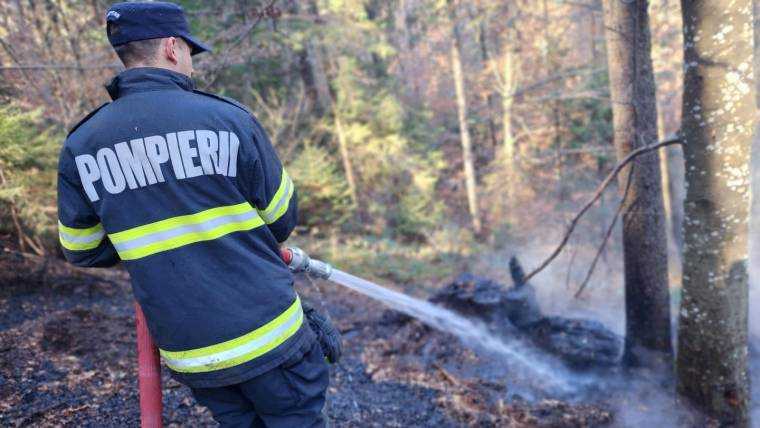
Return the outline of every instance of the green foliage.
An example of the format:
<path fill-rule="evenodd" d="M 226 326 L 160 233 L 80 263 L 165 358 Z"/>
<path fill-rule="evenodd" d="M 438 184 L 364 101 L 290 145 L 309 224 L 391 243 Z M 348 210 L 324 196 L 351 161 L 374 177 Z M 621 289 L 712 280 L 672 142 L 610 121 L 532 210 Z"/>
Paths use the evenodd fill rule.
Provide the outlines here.
<path fill-rule="evenodd" d="M 437 182 L 437 176 L 430 170 L 419 172 L 412 176 L 412 181 L 401 196 L 396 221 L 397 232 L 399 236 L 423 241 L 427 241 L 428 234 L 440 226 L 440 222 L 443 217 L 443 203 L 436 197 L 435 186 Z"/>
<path fill-rule="evenodd" d="M 302 149 L 292 163 L 286 166 L 293 178 L 298 192 L 299 214 L 299 224 L 313 232 L 325 229 L 333 229 L 345 221 L 353 212 L 345 179 L 340 173 L 332 155 L 323 149 L 309 144 Z"/>
<path fill-rule="evenodd" d="M 569 120 L 568 128 L 570 134 L 568 147 L 577 148 L 587 144 L 596 145 L 605 144 L 612 140 L 612 110 L 610 102 L 607 98 L 609 85 L 607 73 L 597 73 L 586 81 L 585 89 L 592 94 L 599 94 L 595 96 L 577 99 L 564 100 L 563 107 Z"/>
<path fill-rule="evenodd" d="M 436 196 L 435 187 L 437 182 L 436 165 L 434 161 L 437 157 L 433 151 L 428 159 L 413 153 L 410 142 L 404 136 L 394 132 L 382 133 L 382 129 L 373 130 L 371 123 L 352 122 L 345 126 L 345 132 L 351 155 L 356 165 L 361 165 L 357 172 L 363 200 L 363 209 L 372 221 L 374 230 L 381 235 L 406 240 L 423 240 L 437 226 L 442 215 L 443 201 Z"/>
<path fill-rule="evenodd" d="M 39 112 L 22 112 L 14 106 L 0 106 L 0 231 L 15 233 L 10 210 L 15 209 L 25 229 L 35 235 L 50 236 L 55 224 L 55 187 L 57 155 L 61 138 L 46 131 L 40 131 L 43 127 L 39 120 Z"/>
<path fill-rule="evenodd" d="M 407 110 L 393 91 L 395 83 L 390 76 L 372 76 L 374 68 L 365 66 L 358 58 L 341 57 L 338 61 L 337 75 L 333 82 L 336 93 L 337 107 L 343 120 L 347 122 L 343 127 L 350 154 L 355 165 L 359 190 L 362 196 L 362 209 L 371 220 L 371 231 L 379 235 L 404 241 L 425 241 L 431 232 L 440 226 L 440 220 L 443 216 L 444 203 L 436 194 L 436 187 L 443 164 L 442 157 L 433 142 L 436 134 L 429 126 L 424 112 Z"/>

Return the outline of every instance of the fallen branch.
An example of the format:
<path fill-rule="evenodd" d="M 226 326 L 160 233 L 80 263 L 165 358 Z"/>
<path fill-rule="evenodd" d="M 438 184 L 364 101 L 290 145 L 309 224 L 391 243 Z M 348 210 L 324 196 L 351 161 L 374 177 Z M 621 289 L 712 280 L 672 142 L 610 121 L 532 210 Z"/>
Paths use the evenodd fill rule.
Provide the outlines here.
<path fill-rule="evenodd" d="M 616 224 L 625 206 L 629 191 L 635 166 L 635 163 L 629 171 L 626 181 L 626 187 L 615 214 L 611 223 L 606 232 L 602 242 L 588 270 L 586 277 L 574 295 L 575 298 L 579 298 L 581 294 L 587 286 L 594 271 L 597 263 L 603 253 L 607 243 Z"/>
<path fill-rule="evenodd" d="M 597 188 L 592 197 L 573 218 L 560 243 L 554 251 L 535 269 L 526 275 L 525 280 L 526 282 L 549 265 L 561 252 L 567 243 L 577 224 L 582 217 L 601 196 L 604 191 L 610 185 L 612 181 L 626 165 L 639 156 L 666 146 L 677 144 L 682 144 L 680 136 L 674 135 L 664 141 L 639 148 L 631 152 L 621 161 L 616 166 Z"/>
<path fill-rule="evenodd" d="M 27 245 L 36 253 L 41 256 L 45 255 L 44 249 L 39 245 L 38 245 L 24 233 L 19 216 L 18 210 L 15 201 L 8 201 L 10 209 L 12 220 L 16 229 L 19 247 L 22 251 L 26 250 Z M 2 168 L 0 168 L 0 186 L 7 186 L 7 182 Z"/>
<path fill-rule="evenodd" d="M 432 365 L 440 372 L 444 379 L 445 379 L 450 383 L 455 386 L 461 387 L 462 385 L 461 381 L 460 381 L 445 370 L 441 365 L 437 363 L 433 363 Z"/>

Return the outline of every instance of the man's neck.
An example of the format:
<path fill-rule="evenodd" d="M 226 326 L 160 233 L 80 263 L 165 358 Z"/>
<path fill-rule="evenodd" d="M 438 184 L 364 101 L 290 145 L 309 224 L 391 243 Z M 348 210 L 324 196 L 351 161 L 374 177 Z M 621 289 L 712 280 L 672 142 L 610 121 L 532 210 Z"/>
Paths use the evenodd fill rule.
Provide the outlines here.
<path fill-rule="evenodd" d="M 188 77 L 192 76 L 186 73 L 185 73 L 172 64 L 171 65 L 159 64 L 145 64 L 141 63 L 139 64 L 135 64 L 125 68 L 128 70 L 138 68 L 156 68 L 163 69 L 177 73 L 182 74 Z"/>

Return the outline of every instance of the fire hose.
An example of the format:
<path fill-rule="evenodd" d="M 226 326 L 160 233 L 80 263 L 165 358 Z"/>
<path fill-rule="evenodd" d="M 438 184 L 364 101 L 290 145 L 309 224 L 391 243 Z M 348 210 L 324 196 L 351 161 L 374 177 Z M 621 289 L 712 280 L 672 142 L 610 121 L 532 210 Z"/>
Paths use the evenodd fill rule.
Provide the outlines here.
<path fill-rule="evenodd" d="M 135 302 L 136 327 L 137 335 L 139 396 L 142 428 L 160 428 L 162 424 L 162 397 L 160 360 L 158 350 L 148 330 L 144 314 L 139 304 Z M 312 259 L 303 251 L 296 247 L 281 249 L 281 257 L 293 273 L 305 273 L 316 278 L 328 279 L 332 273 L 332 266 L 319 260 Z"/>

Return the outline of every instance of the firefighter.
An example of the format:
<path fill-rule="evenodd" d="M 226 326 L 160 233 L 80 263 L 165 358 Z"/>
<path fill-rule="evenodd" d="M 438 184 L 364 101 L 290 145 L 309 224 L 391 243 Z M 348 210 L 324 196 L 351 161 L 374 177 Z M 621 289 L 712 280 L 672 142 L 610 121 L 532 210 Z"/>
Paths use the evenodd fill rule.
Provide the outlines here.
<path fill-rule="evenodd" d="M 70 131 L 60 154 L 58 182 L 59 235 L 66 260 L 81 267 L 107 267 L 122 262 L 130 275 L 135 296 L 146 316 L 148 327 L 172 376 L 190 387 L 198 403 L 208 407 L 221 426 L 305 427 L 326 425 L 323 409 L 329 378 L 327 361 L 336 362 L 340 354 L 340 339 L 328 320 L 303 304 L 294 290 L 292 274 L 279 256 L 279 244 L 286 240 L 297 222 L 297 199 L 293 181 L 280 162 L 262 126 L 248 109 L 236 101 L 194 89 L 192 56 L 210 49 L 191 35 L 183 10 L 177 4 L 158 2 L 113 4 L 106 16 L 108 39 L 126 68 L 106 86 L 112 101 L 93 111 Z"/>

